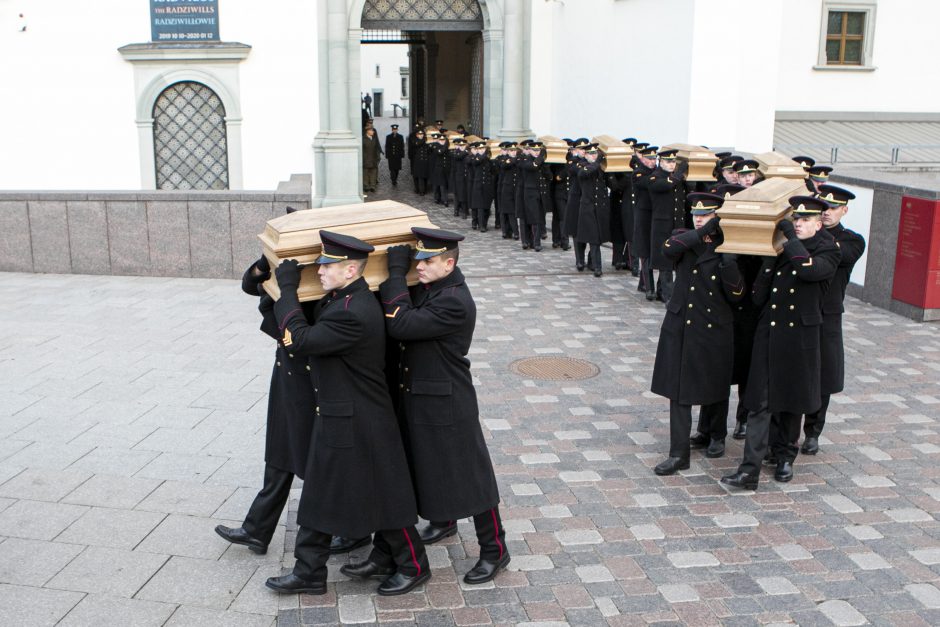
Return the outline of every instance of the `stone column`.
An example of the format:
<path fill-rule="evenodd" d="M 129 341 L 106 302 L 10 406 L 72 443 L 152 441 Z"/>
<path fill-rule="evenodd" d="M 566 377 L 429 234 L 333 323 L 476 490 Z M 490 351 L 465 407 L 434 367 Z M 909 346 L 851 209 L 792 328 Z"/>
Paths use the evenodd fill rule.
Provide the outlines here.
<path fill-rule="evenodd" d="M 327 0 L 319 3 L 318 19 L 321 25 L 319 32 L 319 82 L 321 95 L 320 130 L 314 139 L 315 171 L 315 185 L 313 206 L 325 206 L 361 202 L 361 143 L 358 126 L 351 123 L 353 110 L 351 96 L 353 86 L 358 94 L 358 70 L 351 72 L 350 48 L 359 45 L 358 39 L 353 42 L 350 37 L 359 33 L 351 33 L 347 26 L 347 0 Z"/>
<path fill-rule="evenodd" d="M 525 83 L 523 74 L 526 44 L 524 22 L 525 17 L 523 0 L 505 0 L 503 41 L 502 122 L 499 133 L 500 138 L 504 140 L 515 140 L 531 136 L 532 131 L 526 128 L 523 108 L 525 103 L 524 93 Z"/>
<path fill-rule="evenodd" d="M 484 135 L 494 137 L 501 133 L 502 125 L 503 95 L 503 83 L 502 79 L 503 65 L 503 31 L 498 29 L 489 29 L 482 32 L 484 51 L 484 71 L 483 86 L 484 94 L 483 131 Z"/>
<path fill-rule="evenodd" d="M 444 119 L 443 111 L 438 111 L 437 104 L 437 60 L 440 46 L 436 42 L 436 38 L 434 32 L 427 32 L 427 42 L 425 46 L 426 54 L 426 104 L 427 108 L 426 115 L 426 120 L 430 125 L 438 118 Z"/>

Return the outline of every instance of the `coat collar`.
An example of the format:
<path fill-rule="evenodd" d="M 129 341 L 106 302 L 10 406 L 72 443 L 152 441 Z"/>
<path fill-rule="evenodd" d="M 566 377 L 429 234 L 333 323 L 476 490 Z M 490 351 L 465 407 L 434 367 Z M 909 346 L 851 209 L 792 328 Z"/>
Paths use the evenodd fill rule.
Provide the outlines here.
<path fill-rule="evenodd" d="M 332 291 L 328 297 L 331 300 L 338 300 L 352 295 L 357 292 L 369 289 L 368 284 L 363 277 L 360 277 L 342 289 Z"/>
<path fill-rule="evenodd" d="M 437 281 L 430 284 L 422 285 L 423 288 L 433 293 L 449 287 L 452 287 L 464 283 L 464 277 L 459 267 L 455 267 L 453 271 L 447 276 Z"/>

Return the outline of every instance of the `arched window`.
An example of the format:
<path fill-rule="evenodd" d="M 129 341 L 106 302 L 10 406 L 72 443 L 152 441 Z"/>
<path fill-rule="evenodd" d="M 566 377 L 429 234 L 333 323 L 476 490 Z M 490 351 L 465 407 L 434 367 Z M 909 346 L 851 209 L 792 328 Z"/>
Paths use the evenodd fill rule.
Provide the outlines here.
<path fill-rule="evenodd" d="M 166 88 L 158 97 L 153 108 L 153 125 L 156 178 L 156 188 L 170 190 L 223 190 L 229 188 L 225 111 L 221 100 L 213 90 L 199 82 L 178 82 Z"/>

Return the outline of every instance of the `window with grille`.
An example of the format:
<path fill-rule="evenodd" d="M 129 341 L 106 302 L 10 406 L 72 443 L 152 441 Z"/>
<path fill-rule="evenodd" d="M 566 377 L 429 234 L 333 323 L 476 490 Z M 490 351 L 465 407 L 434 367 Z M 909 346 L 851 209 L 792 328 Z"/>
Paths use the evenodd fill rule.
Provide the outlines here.
<path fill-rule="evenodd" d="M 861 65 L 864 35 L 865 17 L 865 12 L 830 11 L 828 15 L 826 43 L 826 57 L 828 65 Z"/>
<path fill-rule="evenodd" d="M 851 69 L 873 70 L 872 57 L 875 14 L 877 6 L 875 0 L 823 0 L 821 21 L 820 48 L 817 69 Z"/>
<path fill-rule="evenodd" d="M 156 189 L 177 190 L 223 190 L 229 188 L 225 118 L 224 106 L 215 92 L 205 85 L 195 82 L 178 82 L 165 89 L 157 99 L 153 109 L 153 123 L 156 178 Z"/>

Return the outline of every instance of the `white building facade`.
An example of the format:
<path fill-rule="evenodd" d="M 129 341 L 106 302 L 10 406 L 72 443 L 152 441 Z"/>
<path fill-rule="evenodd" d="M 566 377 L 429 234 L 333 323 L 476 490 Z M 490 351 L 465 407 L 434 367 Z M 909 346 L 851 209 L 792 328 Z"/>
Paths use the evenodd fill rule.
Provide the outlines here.
<path fill-rule="evenodd" d="M 270 189 L 293 173 L 312 173 L 315 205 L 360 201 L 361 98 L 378 64 L 394 83 L 382 88 L 384 114 L 396 103 L 432 119 L 457 111 L 447 124 L 476 120 L 475 133 L 512 139 L 540 134 L 633 136 L 654 143 L 684 142 L 756 152 L 772 148 L 777 118 L 851 113 L 885 120 L 940 112 L 940 84 L 923 75 L 938 59 L 928 31 L 940 20 L 940 4 L 929 0 L 763 0 L 745 8 L 731 0 L 447 0 L 427 4 L 406 0 L 279 0 L 275 3 L 217 0 L 218 41 L 181 44 L 151 42 L 151 6 L 147 0 L 98 0 L 93 7 L 68 0 L 30 2 L 23 20 L 12 3 L 0 3 L 0 78 L 7 94 L 0 101 L 0 190 L 168 189 L 181 184 L 208 189 Z M 402 98 L 402 68 L 364 58 L 362 40 L 380 29 L 395 30 L 424 34 L 412 38 L 408 104 Z M 469 68 L 467 84 L 447 83 L 446 70 L 459 46 Z M 188 146 L 198 159 L 180 164 L 180 155 Z M 434 15 L 415 14 L 419 7 L 433 7 Z"/>

